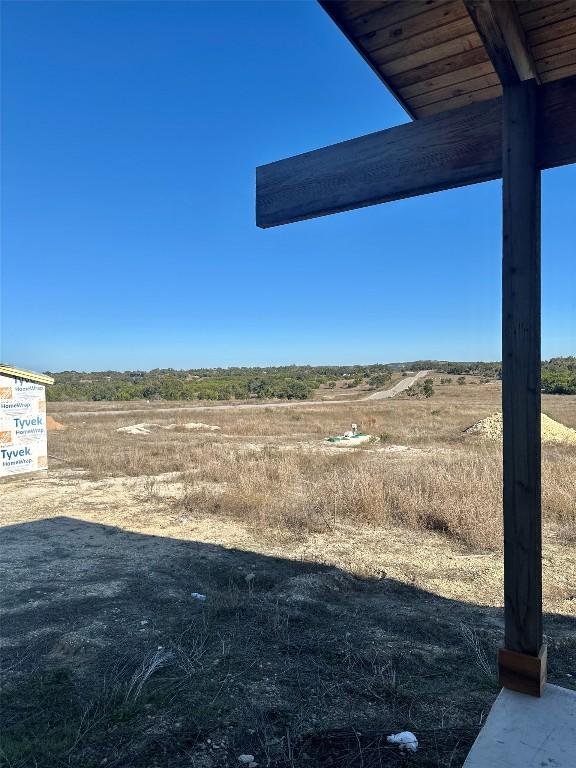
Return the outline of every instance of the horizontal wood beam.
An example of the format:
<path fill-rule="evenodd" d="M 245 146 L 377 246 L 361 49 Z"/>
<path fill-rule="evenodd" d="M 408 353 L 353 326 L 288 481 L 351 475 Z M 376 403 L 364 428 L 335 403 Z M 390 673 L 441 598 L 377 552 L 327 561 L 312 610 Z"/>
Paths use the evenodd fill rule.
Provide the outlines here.
<path fill-rule="evenodd" d="M 502 173 L 502 99 L 498 98 L 447 112 L 259 167 L 256 172 L 256 222 L 259 227 L 266 228 L 353 209 L 499 178 Z M 576 162 L 576 76 L 538 87 L 538 168 L 545 169 Z"/>
<path fill-rule="evenodd" d="M 486 51 L 503 86 L 510 85 L 523 81 L 534 79 L 538 82 L 538 74 L 519 16 L 515 3 L 511 0 L 464 0 L 468 12 L 482 40 Z"/>

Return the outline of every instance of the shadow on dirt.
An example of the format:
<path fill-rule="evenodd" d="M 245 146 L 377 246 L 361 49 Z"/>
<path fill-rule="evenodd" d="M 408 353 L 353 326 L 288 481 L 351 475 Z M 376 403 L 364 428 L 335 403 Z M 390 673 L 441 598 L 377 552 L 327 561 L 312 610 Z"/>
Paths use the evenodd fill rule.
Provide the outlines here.
<path fill-rule="evenodd" d="M 196 542 L 133 533 L 113 527 L 62 517 L 1 528 L 4 640 L 1 765 L 13 768 L 75 766 L 85 768 L 213 767 L 238 765 L 239 754 L 253 754 L 259 766 L 460 766 L 496 694 L 494 656 L 502 637 L 502 611 L 442 598 L 390 579 L 360 579 L 334 567 L 275 558 Z M 547 615 L 551 681 L 566 685 L 576 661 L 576 622 L 568 617 Z M 416 732 L 421 746 L 415 755 L 403 756 L 386 742 L 385 735 L 407 729 Z"/>

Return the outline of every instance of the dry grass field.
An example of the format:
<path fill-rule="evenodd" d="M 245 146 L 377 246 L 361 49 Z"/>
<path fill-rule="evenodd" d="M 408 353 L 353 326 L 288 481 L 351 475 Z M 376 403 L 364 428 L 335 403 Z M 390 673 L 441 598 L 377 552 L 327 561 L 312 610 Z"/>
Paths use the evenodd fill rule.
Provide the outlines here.
<path fill-rule="evenodd" d="M 468 378 L 466 385 L 444 384 L 434 375 L 436 392 L 431 399 L 345 400 L 336 404 L 261 405 L 256 407 L 197 406 L 181 403 L 53 403 L 49 413 L 66 428 L 49 434 L 49 475 L 3 483 L 4 657 L 3 740 L 0 764 L 13 768 L 74 766 L 204 768 L 239 765 L 239 754 L 253 754 L 259 766 L 460 766 L 496 694 L 494 653 L 502 640 L 501 488 L 500 445 L 463 430 L 499 409 L 500 385 Z M 547 444 L 543 446 L 544 546 L 544 597 L 551 680 L 568 687 L 576 686 L 576 445 Z M 576 429 L 576 396 L 544 396 L 543 412 Z M 354 423 L 379 439 L 354 449 L 332 447 L 323 440 Z M 421 748 L 408 758 L 386 743 L 386 734 L 407 729 L 416 732 Z M 139 423 L 152 425 L 147 434 L 130 434 L 116 429 Z M 186 429 L 191 421 L 217 426 L 220 430 Z"/>

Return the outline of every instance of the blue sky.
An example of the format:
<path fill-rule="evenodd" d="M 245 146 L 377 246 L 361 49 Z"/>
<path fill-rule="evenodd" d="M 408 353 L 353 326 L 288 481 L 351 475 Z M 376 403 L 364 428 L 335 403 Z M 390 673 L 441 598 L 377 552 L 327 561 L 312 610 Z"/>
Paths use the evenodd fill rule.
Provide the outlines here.
<path fill-rule="evenodd" d="M 386 362 L 419 358 L 498 359 L 500 355 L 501 183 L 493 182 L 263 231 L 254 225 L 254 170 L 257 165 L 407 121 L 404 113 L 315 2 L 7 2 L 3 2 L 3 143 L 2 360 L 39 370 L 174 367 L 255 364 Z M 576 166 L 543 173 L 543 356 L 576 352 L 576 268 L 574 234 Z"/>

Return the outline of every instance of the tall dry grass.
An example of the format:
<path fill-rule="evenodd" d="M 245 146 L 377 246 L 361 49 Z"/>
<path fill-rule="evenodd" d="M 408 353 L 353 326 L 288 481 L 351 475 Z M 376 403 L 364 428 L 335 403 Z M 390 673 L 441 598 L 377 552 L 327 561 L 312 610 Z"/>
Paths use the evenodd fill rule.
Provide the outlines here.
<path fill-rule="evenodd" d="M 403 456 L 396 458 L 360 451 L 342 456 L 305 456 L 271 450 L 246 452 L 241 455 L 234 451 L 211 449 L 201 471 L 187 475 L 186 488 L 180 503 L 188 512 L 205 515 L 207 511 L 241 520 L 272 534 L 321 532 L 340 523 L 374 526 L 403 525 L 413 529 L 430 529 L 443 532 L 479 549 L 499 548 L 502 537 L 501 506 L 501 452 L 497 447 L 484 445 L 471 451 Z M 572 480 L 576 472 L 576 455 L 557 448 L 545 453 L 543 464 L 543 502 L 545 522 L 561 526 L 567 535 L 576 527 L 575 495 Z"/>
<path fill-rule="evenodd" d="M 494 384 L 441 389 L 431 401 L 401 400 L 331 406 L 268 407 L 252 410 L 216 410 L 183 417 L 218 424 L 223 432 L 200 435 L 187 432 L 160 430 L 150 435 L 134 436 L 116 432 L 117 427 L 145 419 L 107 414 L 89 419 L 55 414 L 68 423 L 68 430 L 51 434 L 50 452 L 91 473 L 92 477 L 123 476 L 154 476 L 171 471 L 183 479 L 184 490 L 179 505 L 189 513 L 203 516 L 209 513 L 235 518 L 273 536 L 324 531 L 340 523 L 377 526 L 396 525 L 441 531 L 478 549 L 499 548 L 502 536 L 501 513 L 501 446 L 462 432 L 468 425 L 498 408 L 499 389 Z M 570 446 L 544 445 L 543 450 L 543 507 L 545 524 L 555 527 L 565 539 L 576 539 L 576 451 Z M 321 438 L 346 426 L 352 421 L 366 424 L 374 434 L 382 434 L 385 442 L 406 445 L 412 449 L 395 455 L 371 448 L 347 453 L 321 450 Z M 550 398 L 543 403 L 545 411 L 568 424 L 576 423 L 576 398 Z M 174 413 L 158 409 L 145 420 L 165 424 L 175 421 Z"/>

